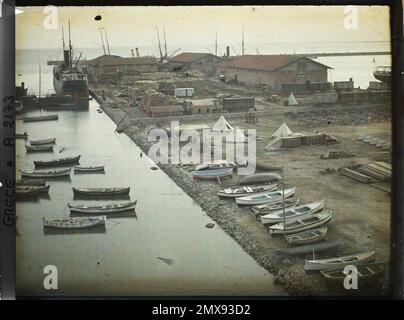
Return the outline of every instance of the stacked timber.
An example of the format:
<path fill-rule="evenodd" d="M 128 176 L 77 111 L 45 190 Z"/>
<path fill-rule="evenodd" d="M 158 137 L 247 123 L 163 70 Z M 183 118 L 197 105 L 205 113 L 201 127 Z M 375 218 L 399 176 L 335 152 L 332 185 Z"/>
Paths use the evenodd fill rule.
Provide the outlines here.
<path fill-rule="evenodd" d="M 374 162 L 366 164 L 358 165 L 353 167 L 347 168 L 343 168 L 340 172 L 341 174 L 352 178 L 356 180 L 366 184 L 385 181 L 389 181 L 392 176 L 392 168 L 390 164 L 383 162 Z"/>

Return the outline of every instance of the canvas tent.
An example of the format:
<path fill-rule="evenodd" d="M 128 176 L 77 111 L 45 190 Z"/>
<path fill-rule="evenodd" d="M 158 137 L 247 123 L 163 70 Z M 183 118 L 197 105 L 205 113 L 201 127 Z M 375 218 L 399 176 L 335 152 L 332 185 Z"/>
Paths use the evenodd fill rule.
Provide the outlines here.
<path fill-rule="evenodd" d="M 239 127 L 234 128 L 231 133 L 227 135 L 226 140 L 227 141 L 235 143 L 244 143 L 248 142 L 248 139 L 240 129 Z"/>
<path fill-rule="evenodd" d="M 293 91 L 289 96 L 288 101 L 288 105 L 298 105 L 298 103 L 293 94 Z"/>
<path fill-rule="evenodd" d="M 287 137 L 292 135 L 292 131 L 289 128 L 286 123 L 283 123 L 272 135 L 271 137 L 274 138 L 280 138 Z"/>
<path fill-rule="evenodd" d="M 223 115 L 222 115 L 214 125 L 213 124 L 212 130 L 213 132 L 228 133 L 232 131 L 233 129 L 230 125 L 226 120 Z"/>

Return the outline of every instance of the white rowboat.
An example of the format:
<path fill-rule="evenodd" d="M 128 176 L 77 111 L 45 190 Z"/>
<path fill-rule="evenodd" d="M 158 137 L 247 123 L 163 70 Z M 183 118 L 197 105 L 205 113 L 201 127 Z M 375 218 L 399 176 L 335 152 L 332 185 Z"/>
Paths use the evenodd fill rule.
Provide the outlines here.
<path fill-rule="evenodd" d="M 237 198 L 236 199 L 236 203 L 239 205 L 254 205 L 266 203 L 271 203 L 281 201 L 283 198 L 283 192 L 284 194 L 284 198 L 292 197 L 295 193 L 295 187 L 292 188 L 283 190 L 281 190 L 275 191 L 263 194 L 248 196 Z"/>
<path fill-rule="evenodd" d="M 137 201 L 133 201 L 135 202 L 116 203 L 99 205 L 77 204 L 70 204 L 69 202 L 68 206 L 71 212 L 79 213 L 94 214 L 105 214 L 122 212 L 126 211 L 133 210 L 136 208 Z"/>
<path fill-rule="evenodd" d="M 79 229 L 92 227 L 101 225 L 105 225 L 106 220 L 106 216 L 101 216 L 97 217 L 93 217 L 73 218 L 65 218 L 47 219 L 43 218 L 43 223 L 44 227 L 52 228 L 69 229 Z"/>
<path fill-rule="evenodd" d="M 332 270 L 345 267 L 347 265 L 356 265 L 368 262 L 370 262 L 373 258 L 375 251 L 370 251 L 368 252 L 358 253 L 356 254 L 345 256 L 327 259 L 311 260 L 305 260 L 305 270 L 307 271 Z"/>

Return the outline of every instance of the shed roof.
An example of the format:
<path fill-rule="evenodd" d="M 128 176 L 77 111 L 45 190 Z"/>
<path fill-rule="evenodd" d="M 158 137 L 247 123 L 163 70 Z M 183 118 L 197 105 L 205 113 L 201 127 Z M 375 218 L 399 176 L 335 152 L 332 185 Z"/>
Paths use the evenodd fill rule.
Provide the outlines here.
<path fill-rule="evenodd" d="M 172 57 L 170 59 L 171 62 L 188 63 L 196 61 L 206 56 L 210 56 L 208 55 L 214 56 L 213 54 L 207 53 L 188 52 L 184 52 L 180 54 Z"/>
<path fill-rule="evenodd" d="M 294 55 L 246 55 L 242 56 L 237 56 L 228 61 L 224 62 L 218 64 L 219 67 L 231 67 L 245 69 L 251 69 L 269 71 L 275 71 L 289 64 L 297 61 L 303 59 L 308 60 L 312 62 L 323 66 L 326 68 L 332 68 L 330 67 L 308 58 Z"/>

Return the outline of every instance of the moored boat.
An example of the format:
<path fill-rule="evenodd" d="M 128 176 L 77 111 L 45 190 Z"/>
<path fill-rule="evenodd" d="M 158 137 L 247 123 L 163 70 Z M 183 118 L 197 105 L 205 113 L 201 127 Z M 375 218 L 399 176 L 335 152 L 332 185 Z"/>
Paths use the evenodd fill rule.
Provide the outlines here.
<path fill-rule="evenodd" d="M 366 263 L 364 264 L 360 264 L 355 266 L 357 272 L 356 272 L 359 281 L 368 280 L 376 278 L 383 275 L 386 269 L 386 263 Z M 320 272 L 324 278 L 328 281 L 333 282 L 343 282 L 347 275 L 344 272 L 344 267 L 339 269 L 331 270 L 321 270 Z"/>
<path fill-rule="evenodd" d="M 295 187 L 287 189 L 275 191 L 257 195 L 248 196 L 237 198 L 236 199 L 236 203 L 239 205 L 255 205 L 259 204 L 277 202 L 283 199 L 283 197 L 286 198 L 293 196 L 295 193 Z"/>
<path fill-rule="evenodd" d="M 370 252 L 365 252 L 344 256 L 326 259 L 309 260 L 305 260 L 305 271 L 309 271 L 332 270 L 342 268 L 348 265 L 356 265 L 369 262 L 372 260 L 375 253 L 375 251 L 368 251 Z"/>
<path fill-rule="evenodd" d="M 27 153 L 28 152 L 44 152 L 53 151 L 53 145 L 41 145 L 33 146 L 25 145 Z"/>
<path fill-rule="evenodd" d="M 82 166 L 74 165 L 73 167 L 75 172 L 95 172 L 104 171 L 104 165 L 100 166 Z"/>
<path fill-rule="evenodd" d="M 38 194 L 44 193 L 48 193 L 50 188 L 50 185 L 46 185 L 44 186 L 16 186 L 16 197 L 19 198 L 29 197 L 34 196 Z"/>
<path fill-rule="evenodd" d="M 254 194 L 264 193 L 276 190 L 278 185 L 274 184 L 270 184 L 272 185 L 252 186 L 248 186 L 236 188 L 231 188 L 221 189 L 217 192 L 219 197 L 223 197 L 232 198 L 241 197 Z"/>
<path fill-rule="evenodd" d="M 73 191 L 75 195 L 90 195 L 94 196 L 111 195 L 128 195 L 130 191 L 130 187 L 124 187 L 104 188 L 89 188 L 73 187 Z"/>
<path fill-rule="evenodd" d="M 71 169 L 70 168 L 68 169 L 56 170 L 36 171 L 20 171 L 22 177 L 39 178 L 44 178 L 63 177 L 70 176 Z"/>
<path fill-rule="evenodd" d="M 71 212 L 79 213 L 92 214 L 106 214 L 122 212 L 126 211 L 135 210 L 137 201 L 132 201 L 134 202 L 117 203 L 97 205 L 83 204 L 67 204 Z"/>
<path fill-rule="evenodd" d="M 252 206 L 251 209 L 255 214 L 259 215 L 263 215 L 276 211 L 280 210 L 284 208 L 286 209 L 294 207 L 298 205 L 300 201 L 300 199 L 296 197 L 292 197 L 285 199 L 284 203 L 281 198 L 280 201 L 267 204 Z"/>
<path fill-rule="evenodd" d="M 57 159 L 41 161 L 34 161 L 34 163 L 35 167 L 46 166 L 56 166 L 73 164 L 78 163 L 80 159 L 81 155 L 80 155 L 73 157 L 69 157 Z"/>
<path fill-rule="evenodd" d="M 196 171 L 192 171 L 193 179 L 214 179 L 223 177 L 230 176 L 233 174 L 233 168 L 222 168 L 220 169 L 209 169 Z"/>
<path fill-rule="evenodd" d="M 342 249 L 344 245 L 344 241 L 341 239 L 330 241 L 325 241 L 317 243 L 300 246 L 281 249 L 276 249 L 275 252 L 280 256 L 291 256 L 311 254 L 320 252 L 325 251 L 329 252 L 330 251 Z"/>
<path fill-rule="evenodd" d="M 293 234 L 287 235 L 286 235 L 285 239 L 289 244 L 298 245 L 309 244 L 321 241 L 324 239 L 326 235 L 328 230 L 327 226 L 317 228 Z"/>
<path fill-rule="evenodd" d="M 30 140 L 30 145 L 32 146 L 41 145 L 45 145 L 54 144 L 56 142 L 56 138 L 51 138 L 47 139 L 33 140 Z"/>
<path fill-rule="evenodd" d="M 314 214 L 310 214 L 296 219 L 292 219 L 292 221 L 286 221 L 285 226 L 283 222 L 273 225 L 268 228 L 271 234 L 290 234 L 297 233 L 319 227 L 327 223 L 331 220 L 332 216 L 331 210 L 313 215 Z"/>
<path fill-rule="evenodd" d="M 58 120 L 59 118 L 57 114 L 53 114 L 51 115 L 33 116 L 27 116 L 23 117 L 23 122 L 34 122 L 43 121 Z"/>
<path fill-rule="evenodd" d="M 309 214 L 318 212 L 322 210 L 324 206 L 324 200 L 314 202 L 287 209 L 283 213 L 283 209 L 264 215 L 259 216 L 262 224 L 273 224 L 281 222 L 284 220 L 288 220 L 304 216 Z"/>
<path fill-rule="evenodd" d="M 23 179 L 21 180 L 17 180 L 16 182 L 16 186 L 44 186 L 46 185 L 46 181 L 44 180 L 29 180 Z"/>
<path fill-rule="evenodd" d="M 92 227 L 101 225 L 105 225 L 106 220 L 106 216 L 101 216 L 97 217 L 93 217 L 73 218 L 61 218 L 49 219 L 43 218 L 43 223 L 44 227 L 52 228 L 69 229 L 79 229 Z"/>

